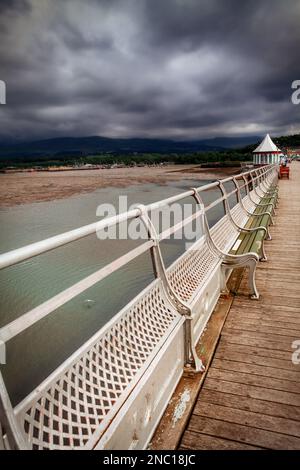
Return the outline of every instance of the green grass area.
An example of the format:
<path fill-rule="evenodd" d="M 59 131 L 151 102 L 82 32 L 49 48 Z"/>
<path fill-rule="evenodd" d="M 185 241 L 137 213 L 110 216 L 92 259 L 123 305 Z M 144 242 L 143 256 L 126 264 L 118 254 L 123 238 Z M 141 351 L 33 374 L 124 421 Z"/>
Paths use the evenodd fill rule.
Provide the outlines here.
<path fill-rule="evenodd" d="M 42 168 L 54 166 L 61 166 L 76 165 L 80 166 L 85 164 L 104 165 L 123 164 L 129 166 L 140 164 L 150 165 L 163 163 L 186 164 L 199 164 L 218 163 L 224 166 L 231 166 L 238 162 L 252 159 L 251 154 L 233 150 L 230 150 L 222 152 L 205 152 L 176 154 L 176 153 L 165 154 L 153 153 L 131 154 L 121 155 L 123 154 L 110 154 L 88 155 L 79 157 L 77 156 L 60 156 L 56 158 L 44 159 L 27 158 L 22 161 L 22 158 L 15 161 L 8 159 L 0 162 L 0 168 L 14 167 L 15 168 L 23 168 L 40 167 Z"/>

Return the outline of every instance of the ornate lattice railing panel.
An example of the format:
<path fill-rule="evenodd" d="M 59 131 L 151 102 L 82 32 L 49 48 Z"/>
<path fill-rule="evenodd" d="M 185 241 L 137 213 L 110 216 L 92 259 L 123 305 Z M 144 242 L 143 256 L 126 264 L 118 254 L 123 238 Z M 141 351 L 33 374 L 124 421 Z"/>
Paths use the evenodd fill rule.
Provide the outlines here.
<path fill-rule="evenodd" d="M 102 334 L 86 347 L 84 352 L 65 366 L 58 376 L 54 373 L 52 378 L 38 388 L 42 391 L 36 396 L 28 397 L 23 405 L 18 406 L 18 417 L 21 422 L 28 440 L 28 445 L 34 449 L 68 449 L 84 447 L 92 447 L 100 432 L 103 431 L 119 408 L 158 347 L 181 317 L 170 305 L 165 296 L 160 282 L 156 281 L 155 285 L 130 308 L 122 314 L 106 332 Z"/>
<path fill-rule="evenodd" d="M 186 301 L 190 301 L 195 293 L 207 278 L 208 274 L 218 262 L 218 260 L 208 247 L 206 241 L 201 240 L 196 244 L 169 269 L 168 274 L 168 278 L 172 287 L 182 300 Z"/>

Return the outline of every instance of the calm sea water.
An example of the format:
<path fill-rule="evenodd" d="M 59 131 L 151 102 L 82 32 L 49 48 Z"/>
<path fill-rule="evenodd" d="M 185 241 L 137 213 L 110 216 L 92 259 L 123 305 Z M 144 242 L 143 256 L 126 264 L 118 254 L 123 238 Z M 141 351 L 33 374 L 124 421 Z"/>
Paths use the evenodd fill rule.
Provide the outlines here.
<path fill-rule="evenodd" d="M 73 352 L 88 339 L 148 284 L 153 278 L 152 266 L 149 254 L 145 254 L 66 304 L 9 342 L 7 348 L 7 364 L 1 367 L 12 400 L 15 405 L 45 378 Z M 90 274 L 137 245 L 138 242 L 127 240 L 107 240 L 101 241 L 94 235 L 0 271 L 0 326 L 4 325 Z M 111 203 L 118 207 L 119 190 L 115 188 L 106 188 L 90 193 L 55 201 L 30 204 L 0 210 L 0 249 L 2 253 L 98 220 L 96 216 L 96 207 L 102 203 Z M 186 180 L 161 186 L 153 184 L 132 186 L 122 189 L 122 195 L 127 195 L 129 204 L 136 203 L 147 204 L 179 193 L 195 185 L 201 185 L 205 182 Z M 184 242 L 174 239 L 163 243 L 162 249 L 166 266 L 170 265 L 184 250 Z M 212 223 L 218 219 L 222 212 L 216 209 L 211 216 Z M 215 195 L 210 193 L 207 197 L 211 199 Z"/>

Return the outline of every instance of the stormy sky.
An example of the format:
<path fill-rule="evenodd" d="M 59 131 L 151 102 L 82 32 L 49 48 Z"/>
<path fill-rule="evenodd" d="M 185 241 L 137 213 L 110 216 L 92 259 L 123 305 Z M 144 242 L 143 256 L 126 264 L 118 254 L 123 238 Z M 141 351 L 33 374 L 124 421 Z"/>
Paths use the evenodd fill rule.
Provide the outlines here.
<path fill-rule="evenodd" d="M 291 83 L 300 77 L 300 0 L 12 0 L 0 0 L 0 79 L 7 83 L 7 105 L 0 105 L 0 138 L 36 139 L 49 137 L 99 135 L 111 137 L 162 137 L 178 139 L 198 139 L 219 136 L 260 135 L 267 131 L 275 135 L 300 132 L 300 107 L 291 103 Z"/>

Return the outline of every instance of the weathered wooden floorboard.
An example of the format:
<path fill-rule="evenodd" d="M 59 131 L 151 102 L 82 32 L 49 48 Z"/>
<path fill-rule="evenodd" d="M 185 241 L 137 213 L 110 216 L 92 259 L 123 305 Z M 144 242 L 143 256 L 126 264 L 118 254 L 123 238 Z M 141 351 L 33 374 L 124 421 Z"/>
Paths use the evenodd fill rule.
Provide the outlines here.
<path fill-rule="evenodd" d="M 239 442 L 226 439 L 222 439 L 217 437 L 203 434 L 196 433 L 192 431 L 187 431 L 185 434 L 181 447 L 181 448 L 186 450 L 199 447 L 203 450 L 260 450 L 263 448 L 249 445 Z"/>
<path fill-rule="evenodd" d="M 268 366 L 261 364 L 260 365 L 254 364 L 245 363 L 240 361 L 228 360 L 225 355 L 225 358 L 219 359 L 215 357 L 210 367 L 224 371 L 234 371 L 251 374 L 252 375 L 258 375 L 263 377 L 267 377 L 278 378 L 278 375 L 282 379 L 295 382 L 299 388 L 300 374 L 299 372 L 280 370 L 280 374 L 276 367 Z"/>
<path fill-rule="evenodd" d="M 289 405 L 267 401 L 259 399 L 251 398 L 248 396 L 235 395 L 231 393 L 220 392 L 216 390 L 211 390 L 207 388 L 204 388 L 201 393 L 201 402 L 198 403 L 206 402 L 213 404 L 225 406 L 235 410 L 235 409 L 255 412 L 276 417 L 280 417 L 293 420 L 300 421 L 300 412 L 299 408 L 292 405 Z"/>
<path fill-rule="evenodd" d="M 259 387 L 263 387 L 268 388 L 272 390 L 277 390 L 291 392 L 295 395 L 294 400 L 296 405 L 300 406 L 300 391 L 299 382 L 288 381 L 280 379 L 276 379 L 269 377 L 256 375 L 249 373 L 244 373 L 236 371 L 223 370 L 217 369 L 211 366 L 207 375 L 207 378 L 233 382 L 242 384 L 253 385 Z"/>
<path fill-rule="evenodd" d="M 231 422 L 199 416 L 193 414 L 189 424 L 189 430 L 198 433 L 232 440 L 260 447 L 272 449 L 286 449 L 291 450 L 296 448 L 300 448 L 300 439 L 296 437 L 283 434 L 282 433 L 269 431 L 250 426 L 246 424 L 244 425 L 238 424 Z"/>
<path fill-rule="evenodd" d="M 224 332 L 223 337 L 229 342 L 235 344 L 239 344 L 243 345 L 260 347 L 267 349 L 273 352 L 279 351 L 283 351 L 289 352 L 289 357 L 291 360 L 292 352 L 291 342 L 281 340 L 281 341 L 274 339 L 274 334 L 271 341 L 266 338 L 256 338 L 254 334 L 247 334 L 243 332 L 230 333 Z"/>
<path fill-rule="evenodd" d="M 293 372 L 293 375 L 297 374 L 300 381 L 300 372 L 296 371 L 294 366 L 290 360 L 279 359 L 266 356 L 262 356 L 255 354 L 255 349 L 248 348 L 247 350 L 243 347 L 240 349 L 238 349 L 231 347 L 227 349 L 223 347 L 219 347 L 214 357 L 217 359 L 240 362 L 245 365 L 249 364 L 260 365 L 273 368 L 276 372 L 276 376 L 280 375 L 282 377 L 283 371 Z"/>
<path fill-rule="evenodd" d="M 280 390 L 275 390 L 270 388 L 266 388 L 247 384 L 243 384 L 235 382 L 225 381 L 218 379 L 211 378 L 207 378 L 203 386 L 203 390 L 206 388 L 212 390 L 222 391 L 225 393 L 230 393 L 234 394 L 263 400 L 278 403 L 286 404 L 295 406 L 299 408 L 299 395 L 292 393 Z"/>
<path fill-rule="evenodd" d="M 213 404 L 202 401 L 198 402 L 194 410 L 194 415 L 206 417 L 220 420 L 243 425 L 247 424 L 249 426 L 259 429 L 263 429 L 275 432 L 279 431 L 283 434 L 291 435 L 300 438 L 300 429 L 299 422 L 294 420 L 285 418 L 272 416 L 246 410 L 241 410 L 236 408 L 232 408 L 221 405 Z"/>
<path fill-rule="evenodd" d="M 226 331 L 234 330 L 238 330 L 252 332 L 266 332 L 268 331 L 274 335 L 278 335 L 280 340 L 280 336 L 286 336 L 293 339 L 294 337 L 295 339 L 299 338 L 300 331 L 300 327 L 291 329 L 280 326 L 272 326 L 269 324 L 265 324 L 262 322 L 253 322 L 241 320 L 239 318 L 239 323 L 237 324 L 233 321 L 228 323 L 226 326 Z"/>
<path fill-rule="evenodd" d="M 219 348 L 223 348 L 222 350 L 227 352 L 235 350 L 235 351 L 244 352 L 251 351 L 250 354 L 257 356 L 273 358 L 278 359 L 282 359 L 291 364 L 292 370 L 296 370 L 291 360 L 291 351 L 274 350 L 269 348 L 258 347 L 257 345 L 249 344 L 241 342 L 242 343 L 236 343 L 224 340 L 223 338 L 219 344 Z"/>

